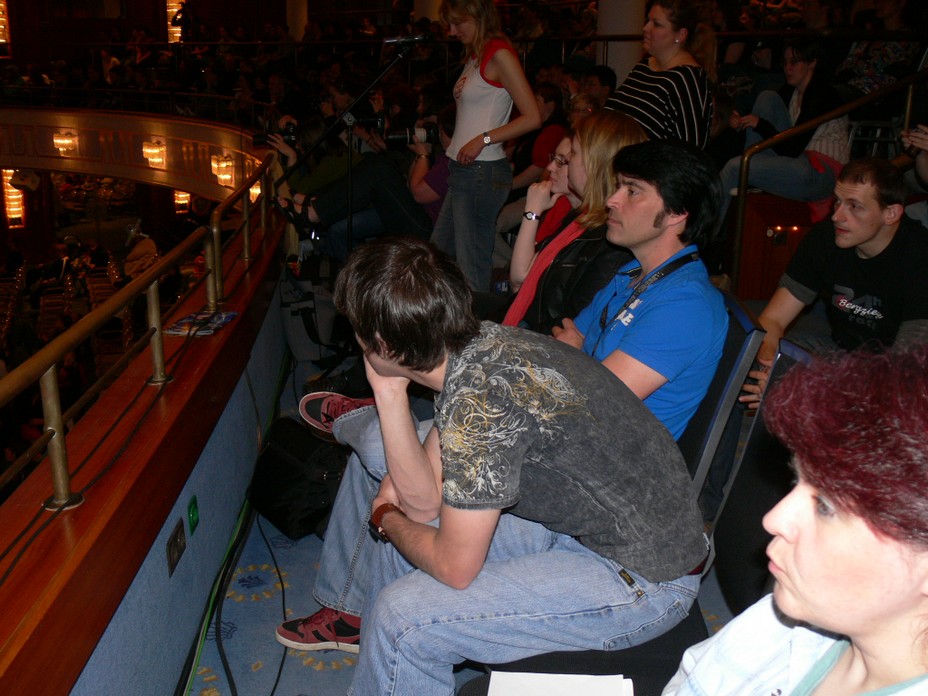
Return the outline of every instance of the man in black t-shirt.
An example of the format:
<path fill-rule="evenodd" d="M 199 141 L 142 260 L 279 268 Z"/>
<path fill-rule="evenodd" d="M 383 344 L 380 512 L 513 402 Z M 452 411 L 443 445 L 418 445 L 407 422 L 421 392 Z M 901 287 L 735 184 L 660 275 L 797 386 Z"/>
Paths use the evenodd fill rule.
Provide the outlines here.
<path fill-rule="evenodd" d="M 780 282 L 778 288 L 758 319 L 768 333 L 757 357 L 763 369 L 751 373 L 761 384 L 746 386 L 742 401 L 756 404 L 766 382 L 765 371 L 776 353 L 779 340 L 805 307 L 820 297 L 824 300 L 835 348 L 846 350 L 861 348 L 880 350 L 891 346 L 904 347 L 928 339 L 928 230 L 904 215 L 905 185 L 900 171 L 888 161 L 880 159 L 863 159 L 847 164 L 836 182 L 834 212 L 830 220 L 813 228 L 801 243 Z"/>

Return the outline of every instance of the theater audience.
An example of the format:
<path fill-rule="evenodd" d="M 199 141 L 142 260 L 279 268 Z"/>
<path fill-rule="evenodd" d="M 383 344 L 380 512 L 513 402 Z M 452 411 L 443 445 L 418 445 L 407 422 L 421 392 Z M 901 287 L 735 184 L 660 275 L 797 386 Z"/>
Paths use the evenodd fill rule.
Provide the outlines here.
<path fill-rule="evenodd" d="M 845 59 L 837 68 L 834 84 L 846 103 L 891 84 L 899 77 L 912 72 L 921 48 L 920 44 L 913 40 L 864 40 L 853 43 Z M 915 13 L 915 3 L 905 0 L 875 0 L 874 5 L 876 22 L 875 30 L 901 31 L 917 29 L 917 25 L 912 23 Z"/>

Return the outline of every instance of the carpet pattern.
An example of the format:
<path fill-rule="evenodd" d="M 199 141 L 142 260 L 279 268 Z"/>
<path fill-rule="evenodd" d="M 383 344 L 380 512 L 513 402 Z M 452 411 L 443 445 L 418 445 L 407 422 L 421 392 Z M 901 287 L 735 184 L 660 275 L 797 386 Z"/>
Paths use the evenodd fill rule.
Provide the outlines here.
<path fill-rule="evenodd" d="M 207 635 L 192 694 L 203 696 L 247 695 L 306 696 L 345 694 L 358 656 L 338 651 L 299 651 L 279 645 L 274 638 L 275 627 L 284 620 L 313 613 L 320 607 L 312 597 L 311 591 L 323 542 L 314 535 L 293 541 L 275 529 L 271 523 L 259 517 L 253 527 L 231 578 L 222 608 L 218 631 L 215 617 Z M 229 667 L 227 672 L 220 656 L 220 643 Z"/>

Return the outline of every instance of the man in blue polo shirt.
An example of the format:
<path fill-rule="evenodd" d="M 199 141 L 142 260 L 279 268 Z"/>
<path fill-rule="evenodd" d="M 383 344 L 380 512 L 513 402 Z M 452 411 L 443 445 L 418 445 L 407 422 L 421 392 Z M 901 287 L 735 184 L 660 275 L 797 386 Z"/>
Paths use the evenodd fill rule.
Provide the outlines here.
<path fill-rule="evenodd" d="M 617 189 L 607 202 L 609 210 L 607 239 L 630 250 L 635 256 L 573 321 L 566 319 L 553 335 L 600 360 L 641 399 L 676 438 L 680 437 L 707 390 L 720 359 L 727 330 L 727 316 L 721 293 L 711 284 L 704 264 L 699 260 L 698 245 L 707 241 L 719 207 L 721 185 L 710 160 L 702 152 L 679 143 L 652 141 L 624 148 L 614 159 Z"/>

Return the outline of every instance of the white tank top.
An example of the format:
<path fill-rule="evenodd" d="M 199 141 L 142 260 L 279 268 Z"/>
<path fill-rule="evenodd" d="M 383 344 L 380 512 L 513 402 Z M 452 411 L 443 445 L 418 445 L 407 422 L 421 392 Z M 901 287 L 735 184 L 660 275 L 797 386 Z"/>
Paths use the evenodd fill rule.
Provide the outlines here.
<path fill-rule="evenodd" d="M 513 102 L 508 92 L 500 83 L 487 80 L 483 74 L 486 65 L 494 53 L 499 50 L 513 50 L 506 42 L 500 39 L 492 39 L 485 47 L 481 62 L 475 55 L 470 58 L 454 87 L 453 93 L 457 106 L 455 131 L 447 151 L 448 157 L 453 160 L 457 158 L 460 148 L 475 137 L 505 124 L 509 121 Z M 492 161 L 504 158 L 503 143 L 494 143 L 485 147 L 477 157 L 477 161 Z"/>

